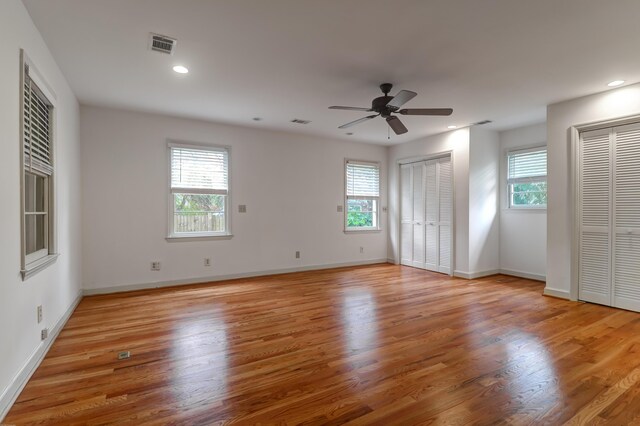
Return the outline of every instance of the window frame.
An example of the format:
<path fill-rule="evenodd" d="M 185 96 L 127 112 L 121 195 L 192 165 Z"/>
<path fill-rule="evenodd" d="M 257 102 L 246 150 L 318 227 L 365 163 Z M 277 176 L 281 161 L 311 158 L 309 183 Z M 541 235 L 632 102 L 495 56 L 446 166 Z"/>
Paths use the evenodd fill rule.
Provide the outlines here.
<path fill-rule="evenodd" d="M 506 186 L 507 208 L 509 210 L 525 210 L 543 211 L 547 209 L 547 202 L 543 205 L 521 205 L 513 204 L 513 185 L 520 183 L 539 183 L 543 182 L 548 184 L 548 172 L 543 176 L 538 176 L 519 178 L 526 180 L 522 182 L 510 182 L 509 173 L 509 167 L 510 157 L 515 154 L 523 154 L 544 151 L 548 154 L 548 150 L 546 144 L 543 145 L 537 145 L 526 148 L 521 148 L 508 150 L 505 157 L 506 165 Z M 547 197 L 548 195 L 548 185 L 547 187 Z"/>
<path fill-rule="evenodd" d="M 381 200 L 381 190 L 382 172 L 381 163 L 377 161 L 361 160 L 351 159 L 345 158 L 343 171 L 344 185 L 344 193 L 343 224 L 345 233 L 360 233 L 381 232 L 381 215 L 382 211 Z M 377 167 L 378 171 L 378 197 L 368 196 L 348 196 L 348 187 L 347 168 L 349 164 L 373 165 Z M 348 226 L 349 203 L 349 199 L 372 200 L 376 201 L 374 214 L 376 219 L 376 226 L 368 227 L 352 227 Z"/>
<path fill-rule="evenodd" d="M 55 187 L 56 177 L 55 167 L 57 140 L 57 116 L 56 95 L 37 68 L 21 48 L 20 53 L 20 84 L 19 123 L 20 181 L 20 215 L 21 245 L 20 250 L 21 256 L 20 271 L 23 281 L 43 270 L 55 262 L 58 256 L 57 250 L 56 205 L 55 201 L 56 197 Z M 28 77 L 36 88 L 36 96 L 41 97 L 41 101 L 49 107 L 49 158 L 51 173 L 47 175 L 31 168 L 25 167 L 25 116 L 24 112 L 25 104 L 24 100 L 25 86 Z M 26 173 L 45 178 L 43 197 L 43 204 L 46 216 L 43 236 L 45 243 L 45 248 L 27 255 L 26 226 L 26 216 L 32 212 L 26 212 Z"/>
<path fill-rule="evenodd" d="M 231 147 L 229 146 L 168 139 L 167 142 L 167 203 L 168 207 L 167 222 L 167 235 L 165 239 L 170 242 L 183 241 L 194 241 L 209 240 L 230 239 L 233 235 L 231 231 L 231 196 L 232 192 L 231 165 Z M 200 232 L 178 233 L 174 232 L 174 193 L 172 190 L 172 173 L 171 169 L 172 155 L 172 148 L 181 148 L 217 152 L 226 151 L 227 171 L 227 193 L 225 197 L 225 232 Z M 192 194 L 187 192 L 180 192 L 180 194 Z"/>

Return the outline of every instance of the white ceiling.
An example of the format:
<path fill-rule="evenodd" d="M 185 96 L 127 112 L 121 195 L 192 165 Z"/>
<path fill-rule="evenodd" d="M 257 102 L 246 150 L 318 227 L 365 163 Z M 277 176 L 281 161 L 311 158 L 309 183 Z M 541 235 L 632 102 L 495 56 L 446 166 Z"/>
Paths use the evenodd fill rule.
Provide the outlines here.
<path fill-rule="evenodd" d="M 271 0 L 23 0 L 81 103 L 132 109 L 378 143 L 398 143 L 445 131 L 448 124 L 463 125 L 485 119 L 494 120 L 493 129 L 503 129 L 544 120 L 548 103 L 603 91 L 610 80 L 640 81 L 639 29 L 640 1 L 630 0 Z M 350 137 L 336 127 L 367 114 L 358 112 L 327 110 L 330 105 L 369 106 L 384 81 L 395 84 L 393 92 L 405 88 L 419 93 L 406 107 L 453 107 L 452 117 L 402 117 L 410 133 L 387 140 L 387 125 L 381 117 L 348 130 L 356 133 Z M 149 31 L 178 38 L 175 55 L 169 56 L 147 50 Z M 170 70 L 174 64 L 185 64 L 191 72 L 183 77 Z M 313 121 L 308 126 L 289 123 L 294 117 Z M 264 119 L 258 123 L 251 120 L 256 116 Z"/>

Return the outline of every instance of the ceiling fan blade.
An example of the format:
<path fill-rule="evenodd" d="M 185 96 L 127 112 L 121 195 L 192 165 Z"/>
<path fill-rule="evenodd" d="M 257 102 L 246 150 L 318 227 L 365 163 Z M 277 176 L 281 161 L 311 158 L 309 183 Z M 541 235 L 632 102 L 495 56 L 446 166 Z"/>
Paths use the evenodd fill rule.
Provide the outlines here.
<path fill-rule="evenodd" d="M 373 110 L 369 108 L 359 107 L 358 107 L 338 106 L 330 106 L 329 109 L 343 110 L 360 111 L 368 112 Z"/>
<path fill-rule="evenodd" d="M 418 115 L 439 116 L 447 116 L 452 115 L 453 109 L 449 108 L 429 108 L 425 109 L 403 109 L 397 112 L 403 115 Z"/>
<path fill-rule="evenodd" d="M 391 116 L 386 119 L 386 120 L 388 124 L 394 132 L 398 135 L 403 134 L 408 132 L 408 130 L 400 120 L 396 117 L 395 116 Z"/>
<path fill-rule="evenodd" d="M 417 93 L 410 91 L 405 90 L 401 90 L 392 100 L 388 102 L 386 106 L 393 109 L 397 109 L 404 104 L 415 97 Z"/>
<path fill-rule="evenodd" d="M 350 122 L 338 127 L 340 129 L 344 129 L 358 124 L 369 120 L 374 118 L 378 116 L 377 113 L 376 115 L 372 115 Z"/>

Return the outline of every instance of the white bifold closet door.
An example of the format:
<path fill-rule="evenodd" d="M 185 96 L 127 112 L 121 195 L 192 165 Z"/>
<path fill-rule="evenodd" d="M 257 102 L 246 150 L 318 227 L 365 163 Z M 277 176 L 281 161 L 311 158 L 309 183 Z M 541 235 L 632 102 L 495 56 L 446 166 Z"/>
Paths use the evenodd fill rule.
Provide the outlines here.
<path fill-rule="evenodd" d="M 579 299 L 587 301 L 631 310 L 640 311 L 640 123 L 581 133 L 580 142 L 580 228 L 579 267 Z"/>
<path fill-rule="evenodd" d="M 450 157 L 437 159 L 402 165 L 400 173 L 401 177 L 401 236 L 401 264 L 451 274 L 452 221 L 453 204 L 452 193 L 452 170 Z"/>

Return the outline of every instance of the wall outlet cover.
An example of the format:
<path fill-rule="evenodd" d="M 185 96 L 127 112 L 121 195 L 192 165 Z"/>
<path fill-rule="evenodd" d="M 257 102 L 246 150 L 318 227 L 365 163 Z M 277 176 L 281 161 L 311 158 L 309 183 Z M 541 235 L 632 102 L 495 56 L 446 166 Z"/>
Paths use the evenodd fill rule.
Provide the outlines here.
<path fill-rule="evenodd" d="M 41 330 L 41 340 L 43 341 L 47 339 L 48 337 L 48 332 L 49 332 L 48 328 L 45 328 Z"/>
<path fill-rule="evenodd" d="M 343 212 L 343 207 L 342 205 L 338 205 L 337 208 L 337 212 Z"/>
<path fill-rule="evenodd" d="M 238 208 L 239 213 L 245 213 L 247 212 L 247 208 L 246 205 L 239 205 Z"/>
<path fill-rule="evenodd" d="M 38 324 L 42 322 L 43 318 L 43 309 L 42 305 L 39 305 L 37 308 L 37 322 Z"/>
<path fill-rule="evenodd" d="M 157 261 L 153 261 L 152 263 L 151 261 L 151 271 L 160 271 L 161 267 L 161 262 Z"/>

